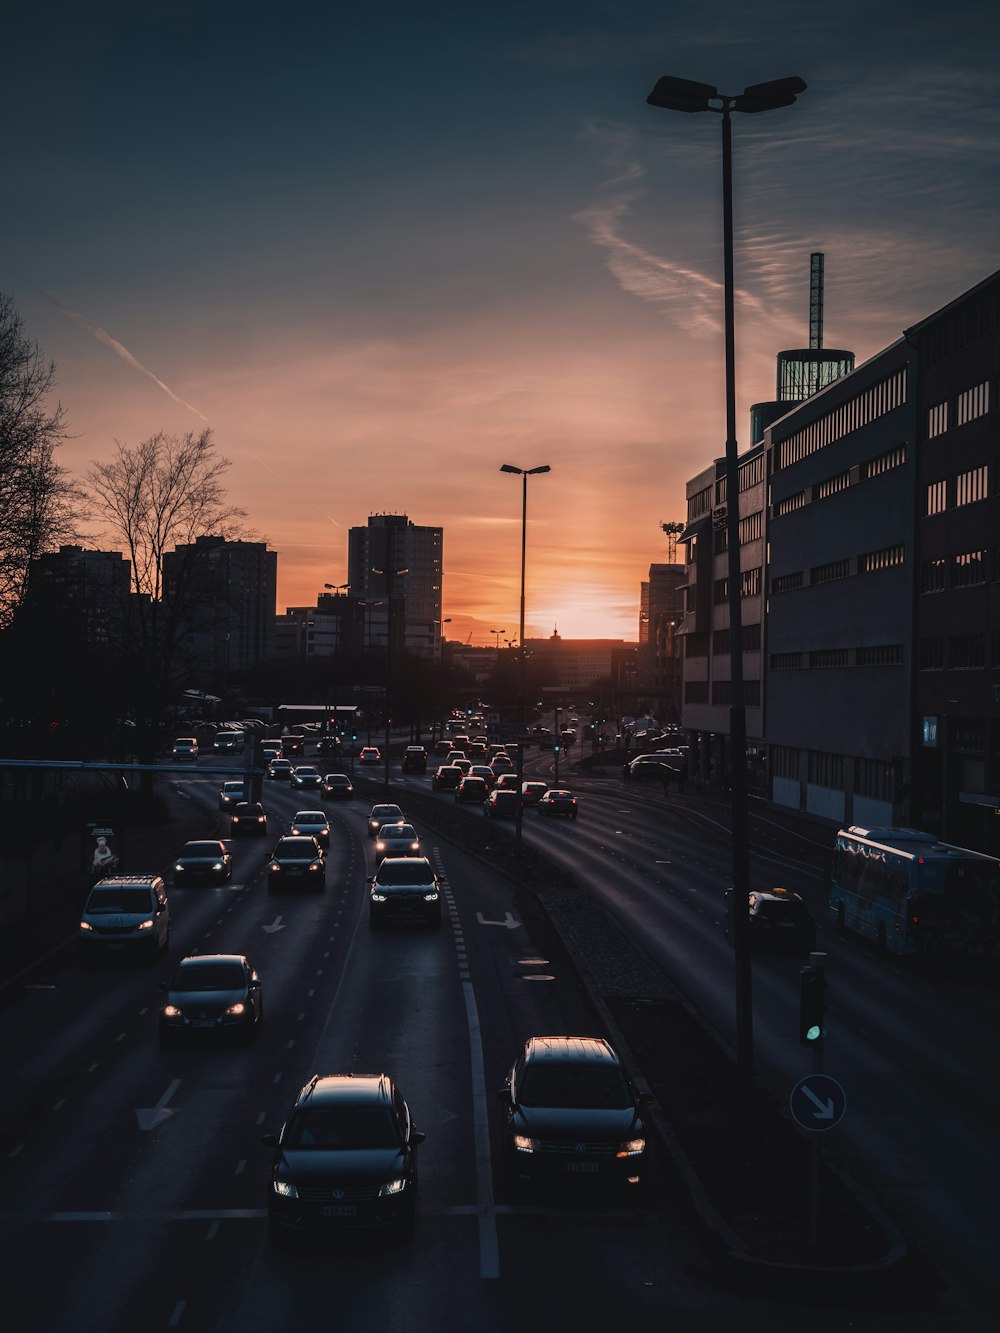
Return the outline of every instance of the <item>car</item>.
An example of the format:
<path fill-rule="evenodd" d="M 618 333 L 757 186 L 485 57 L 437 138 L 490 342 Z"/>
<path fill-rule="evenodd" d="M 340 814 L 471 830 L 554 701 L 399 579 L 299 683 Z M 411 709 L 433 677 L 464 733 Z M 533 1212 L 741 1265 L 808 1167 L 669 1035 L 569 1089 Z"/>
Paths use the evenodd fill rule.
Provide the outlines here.
<path fill-rule="evenodd" d="M 235 753 L 243 751 L 245 735 L 242 730 L 227 730 L 217 732 L 214 739 L 213 748 L 216 753 Z"/>
<path fill-rule="evenodd" d="M 432 754 L 436 757 L 444 758 L 452 748 L 450 740 L 446 739 L 440 739 L 434 743 L 432 750 Z"/>
<path fill-rule="evenodd" d="M 363 765 L 374 765 L 382 762 L 382 757 L 379 748 L 374 746 L 366 746 L 361 749 L 359 757 L 359 763 Z"/>
<path fill-rule="evenodd" d="M 519 786 L 517 775 L 513 772 L 499 774 L 495 780 L 495 787 L 498 789 L 508 789 L 517 791 Z"/>
<path fill-rule="evenodd" d="M 169 946 L 170 934 L 169 902 L 164 881 L 158 874 L 104 877 L 93 885 L 87 897 L 78 928 L 79 959 L 85 966 L 101 953 L 141 954 L 148 959 L 154 959 Z"/>
<path fill-rule="evenodd" d="M 173 759 L 180 761 L 196 761 L 199 753 L 199 747 L 197 739 L 193 737 L 181 737 L 174 740 L 172 752 Z"/>
<path fill-rule="evenodd" d="M 267 767 L 266 774 L 267 778 L 271 780 L 282 781 L 290 781 L 293 770 L 293 766 L 290 760 L 281 756 L 270 761 Z"/>
<path fill-rule="evenodd" d="M 498 777 L 506 773 L 511 773 L 515 771 L 515 766 L 509 755 L 502 753 L 495 756 L 491 761 L 491 767 L 495 776 Z"/>
<path fill-rule="evenodd" d="M 465 775 L 457 764 L 445 764 L 438 767 L 432 778 L 432 790 L 455 790 Z"/>
<path fill-rule="evenodd" d="M 474 776 L 481 777 L 486 782 L 488 789 L 493 787 L 495 780 L 495 776 L 488 764 L 473 764 L 465 776 Z"/>
<path fill-rule="evenodd" d="M 230 826 L 231 834 L 235 836 L 245 833 L 266 836 L 267 830 L 267 814 L 260 802 L 253 802 L 241 801 L 234 806 L 230 818 Z"/>
<path fill-rule="evenodd" d="M 490 791 L 489 785 L 483 778 L 469 773 L 464 777 L 455 789 L 455 803 L 471 803 L 482 805 L 488 796 Z"/>
<path fill-rule="evenodd" d="M 471 771 L 472 765 L 471 761 L 466 758 L 460 758 L 452 761 L 452 766 L 459 768 L 463 775 L 467 775 Z"/>
<path fill-rule="evenodd" d="M 369 922 L 371 930 L 375 931 L 390 923 L 416 921 L 435 927 L 441 926 L 440 882 L 426 857 L 407 856 L 387 858 L 381 862 L 374 876 L 370 877 L 370 903 Z"/>
<path fill-rule="evenodd" d="M 297 765 L 293 769 L 290 781 L 291 788 L 295 790 L 311 790 L 318 791 L 322 784 L 322 776 L 317 768 L 311 765 Z"/>
<path fill-rule="evenodd" d="M 645 1183 L 646 1131 L 641 1112 L 652 1097 L 635 1089 L 612 1045 L 604 1037 L 536 1036 L 528 1039 L 513 1065 L 499 1096 L 504 1106 L 503 1149 L 508 1176 L 514 1186 L 526 1182 L 568 1185 L 572 1182 L 601 1183 L 639 1193 Z"/>
<path fill-rule="evenodd" d="M 259 976 L 244 954 L 199 954 L 182 958 L 169 984 L 164 982 L 162 988 L 166 993 L 159 1015 L 159 1036 L 161 1044 L 169 1045 L 188 1037 L 252 1037 L 263 1019 L 263 997 Z"/>
<path fill-rule="evenodd" d="M 653 754 L 644 754 L 637 757 L 628 763 L 629 779 L 642 781 L 647 780 L 661 782 L 675 780 L 682 766 L 682 757 Z"/>
<path fill-rule="evenodd" d="M 217 839 L 189 841 L 184 845 L 173 864 L 173 877 L 175 885 L 179 886 L 184 883 L 200 881 L 225 882 L 232 878 L 232 856 L 222 841 Z"/>
<path fill-rule="evenodd" d="M 313 836 L 287 835 L 280 838 L 273 851 L 268 867 L 268 893 L 274 894 L 285 889 L 299 885 L 319 891 L 325 888 L 325 860 L 322 848 Z"/>
<path fill-rule="evenodd" d="M 262 742 L 260 747 L 262 754 L 269 760 L 282 757 L 282 750 L 281 741 L 276 739 L 269 739 Z"/>
<path fill-rule="evenodd" d="M 448 751 L 445 760 L 445 764 L 453 764 L 458 761 L 467 761 L 471 764 L 466 753 L 463 749 L 453 748 Z"/>
<path fill-rule="evenodd" d="M 518 791 L 508 788 L 493 788 L 483 806 L 484 813 L 487 817 L 502 819 L 516 819 L 520 803 Z"/>
<path fill-rule="evenodd" d="M 228 810 L 245 799 L 245 789 L 244 784 L 241 780 L 224 781 L 219 796 L 219 809 Z"/>
<path fill-rule="evenodd" d="M 278 1135 L 265 1135 L 262 1143 L 274 1149 L 268 1201 L 268 1225 L 270 1240 L 278 1246 L 302 1233 L 358 1228 L 411 1233 L 415 1224 L 418 1184 L 417 1149 L 426 1136 L 415 1128 L 409 1106 L 388 1074 L 314 1075 L 298 1094 L 293 1107 Z"/>
<path fill-rule="evenodd" d="M 786 950 L 796 953 L 810 953 L 816 946 L 816 925 L 808 906 L 799 894 L 781 887 L 751 891 L 748 896 L 749 934 L 752 949 Z M 733 902 L 732 889 L 725 893 L 725 934 L 731 939 Z"/>
<path fill-rule="evenodd" d="M 403 773 L 414 773 L 421 774 L 426 772 L 427 766 L 427 751 L 423 745 L 410 745 L 404 750 L 401 767 Z"/>
<path fill-rule="evenodd" d="M 376 838 L 384 823 L 403 823 L 407 820 L 398 804 L 388 803 L 376 803 L 371 809 L 368 819 L 368 834 L 369 838 Z"/>
<path fill-rule="evenodd" d="M 342 753 L 342 745 L 339 737 L 330 735 L 321 737 L 316 744 L 316 755 L 337 755 Z"/>
<path fill-rule="evenodd" d="M 329 849 L 331 831 L 328 817 L 324 810 L 301 810 L 296 813 L 292 819 L 289 831 L 291 835 L 310 835 L 315 837 L 321 848 Z"/>
<path fill-rule="evenodd" d="M 325 799 L 338 800 L 352 799 L 354 795 L 353 783 L 347 775 L 338 773 L 328 773 L 323 778 L 320 789 L 321 794 Z"/>
<path fill-rule="evenodd" d="M 488 754 L 488 744 L 484 741 L 473 741 L 468 746 L 466 752 L 475 765 L 476 760 L 482 759 L 485 760 Z"/>
<path fill-rule="evenodd" d="M 387 857 L 408 856 L 418 856 L 421 851 L 420 840 L 413 826 L 408 823 L 385 823 L 381 828 L 375 840 L 374 847 L 376 865 Z"/>
<path fill-rule="evenodd" d="M 281 753 L 283 757 L 288 758 L 298 757 L 304 755 L 305 743 L 305 737 L 301 734 L 289 734 L 281 737 Z"/>
<path fill-rule="evenodd" d="M 541 781 L 533 780 L 527 780 L 522 783 L 521 792 L 522 804 L 527 807 L 536 806 L 548 789 L 547 784 Z"/>
<path fill-rule="evenodd" d="M 578 815 L 577 801 L 570 791 L 562 789 L 550 789 L 543 794 L 537 804 L 536 809 L 540 815 L 551 817 L 559 816 L 576 819 Z"/>

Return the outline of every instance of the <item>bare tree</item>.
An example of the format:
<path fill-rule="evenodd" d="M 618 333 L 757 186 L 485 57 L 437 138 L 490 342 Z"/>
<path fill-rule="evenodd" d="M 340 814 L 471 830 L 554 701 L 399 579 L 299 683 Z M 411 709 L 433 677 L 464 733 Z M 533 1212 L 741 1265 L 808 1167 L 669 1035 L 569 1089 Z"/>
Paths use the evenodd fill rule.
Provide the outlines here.
<path fill-rule="evenodd" d="M 46 400 L 55 384 L 55 363 L 45 361 L 37 345 L 28 338 L 10 297 L 0 293 L 0 626 L 7 624 L 24 598 L 31 561 L 63 538 L 75 535 L 75 515 L 79 513 L 80 491 L 69 479 L 67 471 L 55 463 L 55 451 L 66 435 L 62 406 L 48 407 Z"/>

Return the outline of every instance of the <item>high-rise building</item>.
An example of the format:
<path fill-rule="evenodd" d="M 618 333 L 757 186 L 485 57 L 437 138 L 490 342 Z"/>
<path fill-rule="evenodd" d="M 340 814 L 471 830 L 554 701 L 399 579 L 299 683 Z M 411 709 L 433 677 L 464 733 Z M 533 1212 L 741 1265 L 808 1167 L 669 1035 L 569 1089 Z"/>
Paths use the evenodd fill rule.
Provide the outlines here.
<path fill-rule="evenodd" d="M 44 554 L 32 562 L 24 605 L 20 618 L 56 615 L 73 624 L 74 632 L 82 643 L 91 646 L 105 646 L 112 642 L 124 621 L 131 585 L 131 565 L 120 552 L 88 550 L 76 545 L 63 545 L 57 551 Z"/>
<path fill-rule="evenodd" d="M 367 604 L 367 648 L 385 646 L 391 634 L 391 648 L 436 661 L 440 660 L 443 568 L 443 528 L 414 525 L 406 515 L 371 515 L 366 526 L 350 528 L 348 550 L 348 582 L 352 596 Z"/>
<path fill-rule="evenodd" d="M 277 552 L 268 550 L 265 542 L 231 541 L 219 536 L 201 536 L 192 544 L 179 545 L 162 557 L 164 602 L 179 601 L 184 624 L 183 651 L 193 668 L 210 672 L 247 670 L 272 656 L 275 629 Z"/>

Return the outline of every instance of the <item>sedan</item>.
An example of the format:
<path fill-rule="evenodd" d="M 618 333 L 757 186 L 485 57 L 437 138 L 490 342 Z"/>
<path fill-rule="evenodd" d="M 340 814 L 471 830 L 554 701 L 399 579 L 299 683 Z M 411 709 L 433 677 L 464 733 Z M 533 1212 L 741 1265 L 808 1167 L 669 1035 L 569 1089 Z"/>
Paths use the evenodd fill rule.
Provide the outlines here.
<path fill-rule="evenodd" d="M 488 764 L 476 764 L 474 763 L 469 770 L 466 777 L 474 776 L 481 777 L 490 788 L 494 785 L 495 777 L 492 770 Z"/>
<path fill-rule="evenodd" d="M 270 761 L 266 771 L 266 775 L 270 780 L 285 781 L 290 781 L 293 770 L 293 766 L 290 760 L 280 757 Z"/>
<path fill-rule="evenodd" d="M 348 775 L 337 773 L 328 773 L 323 778 L 321 785 L 321 794 L 324 798 L 337 800 L 352 799 L 354 795 L 353 785 Z"/>
<path fill-rule="evenodd" d="M 289 831 L 291 835 L 309 835 L 314 836 L 322 849 L 329 849 L 331 832 L 329 820 L 325 812 L 321 810 L 303 810 L 297 812 L 292 819 Z"/>
<path fill-rule="evenodd" d="M 322 849 L 316 839 L 311 836 L 285 836 L 280 839 L 273 852 L 268 868 L 268 892 L 274 894 L 289 887 L 301 886 L 321 891 L 325 888 L 325 861 Z"/>
<path fill-rule="evenodd" d="M 231 814 L 230 821 L 231 832 L 234 836 L 242 834 L 255 834 L 261 836 L 266 836 L 267 830 L 267 814 L 260 802 L 251 802 L 241 801 L 234 808 Z"/>
<path fill-rule="evenodd" d="M 411 856 L 419 856 L 421 851 L 420 840 L 413 826 L 407 823 L 389 823 L 383 825 L 375 841 L 374 850 L 376 865 L 388 857 Z"/>
<path fill-rule="evenodd" d="M 816 938 L 815 922 L 805 902 L 799 894 L 781 887 L 776 887 L 763 891 L 751 891 L 748 896 L 749 936 L 752 949 L 784 951 L 801 954 L 809 953 L 815 948 Z M 732 918 L 733 902 L 732 889 L 725 894 L 726 919 L 725 932 L 728 938 L 732 936 Z"/>
<path fill-rule="evenodd" d="M 317 768 L 311 765 L 296 765 L 292 771 L 290 783 L 293 790 L 319 790 L 322 783 L 322 777 Z"/>
<path fill-rule="evenodd" d="M 496 778 L 495 785 L 496 789 L 508 789 L 517 791 L 519 786 L 516 772 L 509 772 L 507 773 L 502 773 Z"/>
<path fill-rule="evenodd" d="M 250 1039 L 263 1019 L 264 1009 L 260 979 L 247 958 L 240 954 L 192 955 L 181 960 L 170 983 L 162 983 L 166 994 L 159 1016 L 159 1036 L 162 1044 L 167 1045 L 189 1036 L 239 1036 Z"/>
<path fill-rule="evenodd" d="M 523 782 L 521 790 L 522 802 L 523 806 L 537 806 L 539 802 L 548 789 L 547 784 L 541 781 L 528 780 Z"/>
<path fill-rule="evenodd" d="M 426 1137 L 414 1127 L 408 1106 L 390 1077 L 384 1074 L 316 1075 L 303 1087 L 279 1135 L 265 1135 L 263 1143 L 274 1149 L 268 1204 L 269 1236 L 278 1245 L 297 1234 L 346 1228 L 391 1229 L 408 1236 L 415 1223 L 418 1174 L 416 1149 Z"/>
<path fill-rule="evenodd" d="M 370 746 L 366 746 L 361 749 L 359 757 L 359 763 L 363 765 L 375 765 L 381 763 L 382 757 L 378 747 Z"/>
<path fill-rule="evenodd" d="M 576 798 L 569 791 L 560 789 L 549 789 L 540 799 L 536 807 L 540 815 L 551 817 L 559 816 L 576 819 L 578 814 Z"/>
<path fill-rule="evenodd" d="M 475 776 L 470 773 L 463 778 L 455 790 L 455 802 L 460 803 L 473 803 L 481 806 L 488 796 L 490 791 L 489 784 L 481 777 Z"/>
<path fill-rule="evenodd" d="M 246 799 L 244 784 L 241 780 L 223 782 L 219 797 L 219 809 L 224 810 L 229 810 L 239 802 Z"/>
<path fill-rule="evenodd" d="M 500 1096 L 505 1108 L 503 1144 L 507 1170 L 514 1183 L 545 1180 L 551 1184 L 568 1186 L 575 1182 L 605 1183 L 635 1192 L 644 1184 L 646 1132 L 640 1111 L 652 1098 L 635 1090 L 612 1046 L 601 1037 L 530 1037 L 514 1064 Z"/>
<path fill-rule="evenodd" d="M 368 820 L 368 834 L 370 838 L 376 837 L 385 823 L 406 823 L 405 817 L 401 809 L 397 804 L 389 803 L 378 803 L 373 806 L 370 812 Z"/>
<path fill-rule="evenodd" d="M 500 788 L 494 788 L 490 793 L 483 807 L 484 813 L 487 817 L 499 819 L 516 819 L 520 803 L 519 795 L 516 790 Z"/>
<path fill-rule="evenodd" d="M 232 878 L 232 856 L 221 840 L 200 840 L 187 842 L 176 859 L 173 868 L 174 883 L 179 886 L 184 883 L 199 881 L 224 882 Z"/>
<path fill-rule="evenodd" d="M 370 878 L 370 928 L 374 931 L 391 922 L 417 922 L 437 927 L 441 924 L 440 884 L 429 862 L 425 857 L 395 857 L 382 860 L 375 875 Z"/>
<path fill-rule="evenodd" d="M 457 764 L 446 764 L 438 767 L 432 778 L 432 790 L 454 790 L 462 780 L 464 775 L 462 770 Z"/>

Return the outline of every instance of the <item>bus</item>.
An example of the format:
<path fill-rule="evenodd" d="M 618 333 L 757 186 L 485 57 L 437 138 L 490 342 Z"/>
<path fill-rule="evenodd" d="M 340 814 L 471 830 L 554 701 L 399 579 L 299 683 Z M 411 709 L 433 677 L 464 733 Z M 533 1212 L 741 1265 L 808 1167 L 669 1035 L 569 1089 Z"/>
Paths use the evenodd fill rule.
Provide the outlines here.
<path fill-rule="evenodd" d="M 830 912 L 838 926 L 874 941 L 882 951 L 915 958 L 949 951 L 971 957 L 996 957 L 1000 952 L 1000 863 L 991 856 L 940 842 L 932 834 L 904 828 L 868 828 L 852 826 L 837 833 L 830 878 Z"/>

